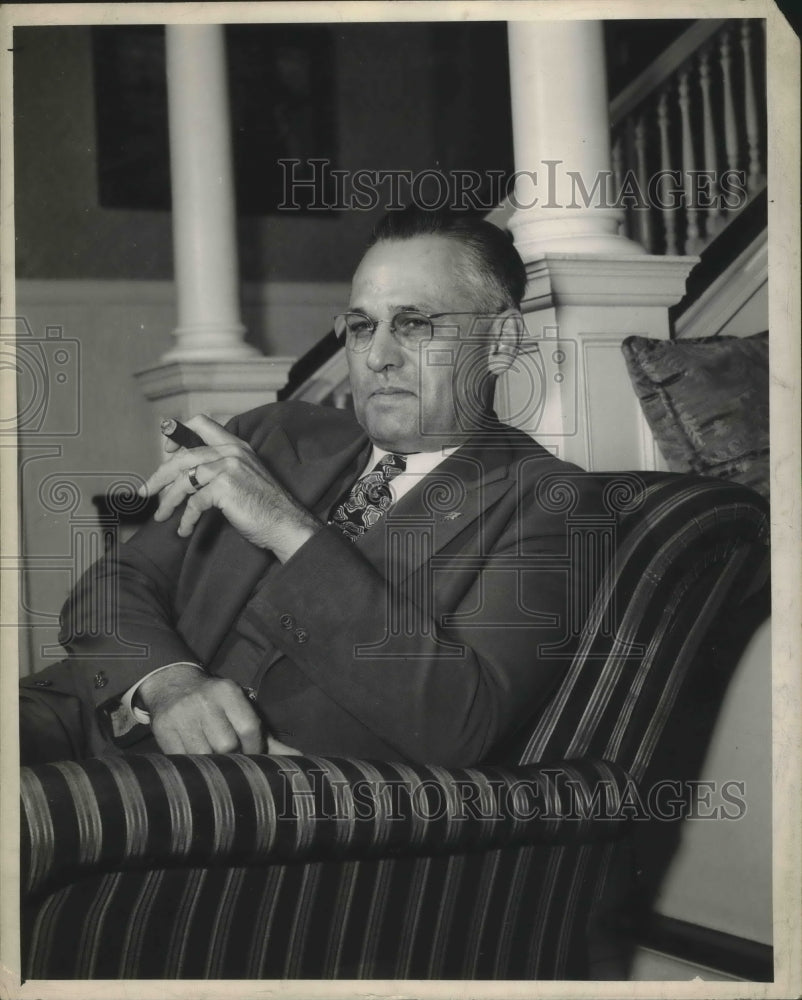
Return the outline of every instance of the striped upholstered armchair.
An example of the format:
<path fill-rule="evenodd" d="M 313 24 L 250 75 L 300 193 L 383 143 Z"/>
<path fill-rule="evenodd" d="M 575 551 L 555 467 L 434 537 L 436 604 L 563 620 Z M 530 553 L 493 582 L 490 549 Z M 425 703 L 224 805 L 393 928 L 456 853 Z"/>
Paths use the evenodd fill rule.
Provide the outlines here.
<path fill-rule="evenodd" d="M 633 853 L 648 835 L 649 824 L 630 822 L 651 783 L 689 735 L 676 729 L 695 675 L 726 671 L 715 663 L 717 626 L 766 580 L 766 504 L 749 489 L 715 480 L 647 473 L 609 477 L 610 537 L 615 555 L 587 612 L 562 680 L 550 701 L 498 762 L 461 770 L 374 761 L 269 756 L 129 756 L 50 764 L 22 770 L 22 975 L 28 978 L 312 978 L 453 979 L 624 978 L 628 923 L 644 893 L 631 873 L 644 865 Z"/>

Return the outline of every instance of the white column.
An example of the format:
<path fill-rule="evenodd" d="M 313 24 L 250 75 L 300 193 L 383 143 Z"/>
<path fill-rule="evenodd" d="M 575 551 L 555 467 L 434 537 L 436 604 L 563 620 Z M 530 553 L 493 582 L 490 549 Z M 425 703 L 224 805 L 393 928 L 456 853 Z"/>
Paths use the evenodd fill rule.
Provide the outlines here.
<path fill-rule="evenodd" d="M 508 29 L 514 147 L 517 176 L 514 199 L 516 210 L 509 224 L 519 251 L 526 262 L 541 252 L 644 253 L 642 246 L 618 234 L 623 213 L 612 206 L 615 200 L 611 171 L 608 103 L 601 21 L 511 21 Z"/>
<path fill-rule="evenodd" d="M 522 308 L 527 327 L 526 350 L 498 383 L 496 405 L 500 416 L 534 436 L 555 454 L 592 470 L 654 468 L 663 465 L 626 371 L 620 343 L 628 334 L 667 339 L 670 335 L 668 310 L 684 293 L 687 276 L 698 258 L 647 254 L 643 247 L 618 232 L 623 214 L 615 206 L 602 24 L 598 21 L 518 22 L 508 24 L 516 179 L 514 211 L 508 224 L 527 269 L 528 285 Z M 641 184 L 647 163 L 641 155 Z"/>
<path fill-rule="evenodd" d="M 240 319 L 238 296 L 238 264 L 227 79 L 223 27 L 219 25 L 189 25 L 166 26 L 166 56 L 169 118 L 173 232 L 177 311 L 176 344 L 162 359 L 168 361 L 220 358 L 247 358 L 260 353 L 242 341 L 246 329 Z"/>
<path fill-rule="evenodd" d="M 223 422 L 235 414 L 275 400 L 286 379 L 294 358 L 265 356 L 244 341 L 245 327 L 240 320 L 236 223 L 224 33 L 221 25 L 189 25 L 166 26 L 166 46 L 177 322 L 174 345 L 156 365 L 135 374 L 142 391 L 153 406 L 155 429 L 159 417 L 172 416 L 183 420 L 201 411 Z"/>

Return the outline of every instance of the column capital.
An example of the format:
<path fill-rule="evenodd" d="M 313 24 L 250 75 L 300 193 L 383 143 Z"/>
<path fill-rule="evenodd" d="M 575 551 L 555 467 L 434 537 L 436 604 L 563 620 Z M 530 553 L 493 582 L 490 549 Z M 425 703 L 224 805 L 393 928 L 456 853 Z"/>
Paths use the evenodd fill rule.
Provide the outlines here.
<path fill-rule="evenodd" d="M 687 276 L 699 258 L 673 256 L 543 253 L 527 264 L 528 286 L 522 305 L 527 332 L 523 352 L 497 386 L 497 410 L 500 416 L 531 434 L 552 453 L 590 470 L 651 469 L 662 467 L 662 461 L 630 381 L 620 345 L 630 334 L 664 340 L 672 336 L 667 309 L 683 297 Z"/>
<path fill-rule="evenodd" d="M 201 411 L 222 423 L 236 414 L 276 400 L 278 391 L 286 384 L 289 371 L 296 359 L 289 357 L 259 357 L 254 358 L 214 359 L 187 361 L 179 360 L 160 364 L 136 373 L 135 377 L 143 393 L 162 416 L 173 416 L 183 420 Z"/>
<path fill-rule="evenodd" d="M 526 263 L 527 287 L 521 310 L 525 313 L 555 306 L 560 307 L 565 305 L 622 307 L 633 306 L 661 306 L 667 308 L 680 300 L 684 294 L 688 275 L 699 261 L 699 257 L 632 254 L 600 255 L 592 253 L 549 253 L 538 255 Z"/>

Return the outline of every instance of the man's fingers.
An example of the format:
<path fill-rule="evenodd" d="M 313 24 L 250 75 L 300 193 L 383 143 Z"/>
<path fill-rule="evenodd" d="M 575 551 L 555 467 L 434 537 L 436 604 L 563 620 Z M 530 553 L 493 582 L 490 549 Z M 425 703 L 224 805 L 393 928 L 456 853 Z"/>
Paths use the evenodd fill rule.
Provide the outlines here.
<path fill-rule="evenodd" d="M 219 423 L 204 414 L 198 414 L 187 420 L 186 425 L 199 434 L 210 445 L 216 446 L 228 444 L 242 444 L 242 440 L 229 432 Z"/>
<path fill-rule="evenodd" d="M 200 719 L 202 729 L 197 734 L 197 740 L 192 740 L 192 746 L 197 745 L 198 749 L 187 749 L 191 753 L 228 753 L 237 751 L 240 747 L 240 741 L 237 733 L 225 713 L 218 704 Z"/>
<path fill-rule="evenodd" d="M 144 485 L 144 491 L 151 496 L 161 491 L 166 486 L 186 476 L 187 471 L 199 465 L 217 461 L 221 456 L 219 449 L 212 447 L 200 447 L 190 450 L 180 448 L 167 459 L 149 476 Z"/>
<path fill-rule="evenodd" d="M 206 677 L 199 686 L 154 715 L 152 724 L 153 732 L 163 752 L 200 754 L 237 752 L 258 753 L 262 750 L 261 722 L 254 709 L 239 687 L 232 680 Z"/>
<path fill-rule="evenodd" d="M 152 724 L 152 732 L 162 752 L 166 754 L 182 754 L 187 753 L 181 731 L 173 726 L 167 721 L 154 720 Z"/>
<path fill-rule="evenodd" d="M 189 537 L 203 512 L 215 505 L 215 494 L 212 483 L 208 488 L 205 487 L 190 496 L 182 514 L 177 531 L 178 536 Z"/>
<path fill-rule="evenodd" d="M 236 733 L 241 752 L 248 754 L 256 754 L 262 752 L 263 746 L 263 740 L 261 722 L 250 702 L 238 688 L 234 688 L 229 699 L 224 700 L 223 705 L 229 721 Z"/>
<path fill-rule="evenodd" d="M 180 448 L 175 451 L 149 476 L 139 491 L 141 495 L 153 496 L 170 484 L 185 477 L 187 472 L 193 468 L 216 463 L 222 459 L 242 454 L 243 446 L 241 442 L 237 443 L 237 439 L 217 445 L 189 449 Z"/>

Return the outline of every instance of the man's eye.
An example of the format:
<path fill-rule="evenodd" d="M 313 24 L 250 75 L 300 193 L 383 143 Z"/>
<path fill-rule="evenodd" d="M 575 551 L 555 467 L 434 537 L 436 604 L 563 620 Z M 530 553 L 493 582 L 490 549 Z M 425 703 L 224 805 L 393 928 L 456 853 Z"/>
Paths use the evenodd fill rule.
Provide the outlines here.
<path fill-rule="evenodd" d="M 362 336 L 370 333 L 372 328 L 371 324 L 367 319 L 361 318 L 349 319 L 348 328 L 350 333 L 355 336 Z"/>
<path fill-rule="evenodd" d="M 397 315 L 394 324 L 399 333 L 405 336 L 415 336 L 428 332 L 430 326 L 428 318 L 424 316 L 410 313 L 406 313 Z"/>

